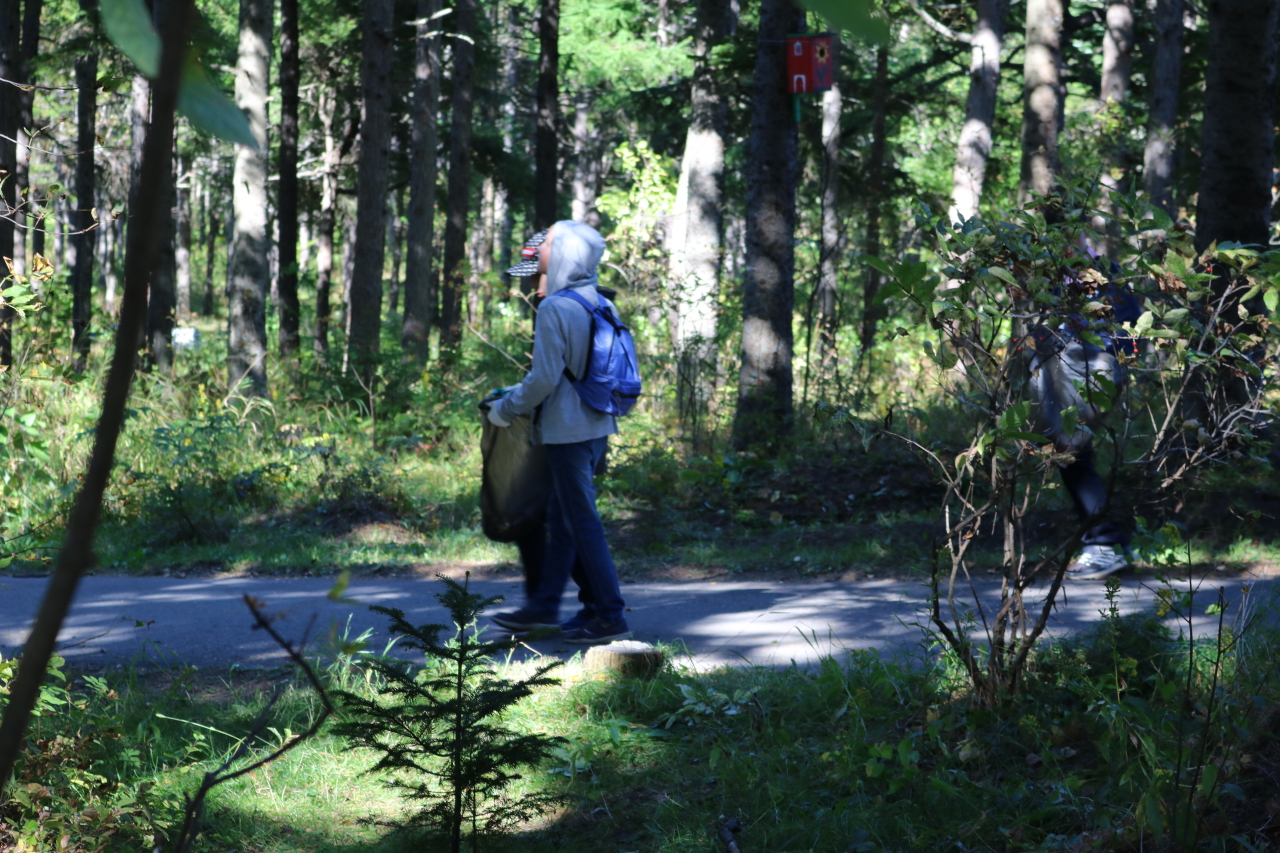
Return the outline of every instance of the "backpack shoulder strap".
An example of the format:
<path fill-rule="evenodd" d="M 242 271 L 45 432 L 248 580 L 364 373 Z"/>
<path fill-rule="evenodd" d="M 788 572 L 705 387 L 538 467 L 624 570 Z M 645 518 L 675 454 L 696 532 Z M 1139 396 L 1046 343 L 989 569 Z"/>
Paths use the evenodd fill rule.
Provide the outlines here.
<path fill-rule="evenodd" d="M 594 325 L 594 317 L 599 306 L 592 306 L 590 302 L 584 297 L 571 288 L 566 288 L 553 296 L 553 298 L 569 298 L 581 305 L 588 312 L 588 316 Z M 579 379 L 566 366 L 562 373 L 572 382 L 576 383 Z M 588 368 L 590 363 L 590 348 L 588 348 L 587 360 Z M 592 332 L 590 337 L 595 338 Z"/>

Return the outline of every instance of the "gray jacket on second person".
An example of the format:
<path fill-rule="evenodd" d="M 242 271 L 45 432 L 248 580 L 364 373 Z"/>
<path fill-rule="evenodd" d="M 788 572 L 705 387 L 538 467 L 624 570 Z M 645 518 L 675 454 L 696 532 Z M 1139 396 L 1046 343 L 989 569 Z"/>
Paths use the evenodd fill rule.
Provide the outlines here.
<path fill-rule="evenodd" d="M 566 368 L 575 376 L 583 376 L 591 348 L 591 318 L 586 309 L 572 299 L 550 297 L 571 287 L 593 304 L 602 299 L 612 309 L 612 305 L 596 292 L 597 268 L 605 249 L 604 239 L 591 227 L 572 221 L 556 222 L 547 269 L 547 297 L 539 308 L 536 323 L 532 368 L 520 384 L 495 404 L 501 417 L 509 422 L 515 415 L 529 414 L 542 403 L 541 417 L 535 418 L 534 441 L 543 444 L 569 444 L 617 434 L 616 418 L 587 408 L 565 373 Z"/>

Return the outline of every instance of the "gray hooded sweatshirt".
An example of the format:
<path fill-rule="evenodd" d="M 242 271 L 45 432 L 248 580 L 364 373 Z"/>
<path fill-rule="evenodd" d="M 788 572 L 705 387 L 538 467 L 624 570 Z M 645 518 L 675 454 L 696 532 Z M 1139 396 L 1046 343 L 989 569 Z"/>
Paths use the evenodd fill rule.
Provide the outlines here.
<path fill-rule="evenodd" d="M 585 406 L 565 373 L 566 366 L 575 377 L 583 376 L 591 346 L 591 321 L 589 311 L 571 298 L 550 298 L 564 289 L 573 288 L 591 304 L 603 302 L 612 309 L 613 305 L 596 292 L 597 267 L 604 253 L 605 241 L 594 228 L 572 221 L 558 221 L 555 225 L 547 271 L 547 297 L 539 308 L 536 323 L 532 367 L 519 386 L 496 403 L 499 416 L 508 422 L 516 415 L 531 413 L 542 403 L 541 416 L 535 420 L 534 442 L 545 444 L 566 444 L 585 441 L 617 433 L 616 419 Z"/>

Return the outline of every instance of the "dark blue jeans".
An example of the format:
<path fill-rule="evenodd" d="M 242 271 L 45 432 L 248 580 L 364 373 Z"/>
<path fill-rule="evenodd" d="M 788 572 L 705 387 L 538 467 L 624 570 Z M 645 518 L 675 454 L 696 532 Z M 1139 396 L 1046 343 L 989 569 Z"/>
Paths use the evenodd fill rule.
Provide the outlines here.
<path fill-rule="evenodd" d="M 596 616 L 611 622 L 623 619 L 624 603 L 619 588 L 616 570 L 604 538 L 603 526 L 595 507 L 596 495 L 592 474 L 607 448 L 607 438 L 601 438 L 570 444 L 545 445 L 553 488 L 547 506 L 548 537 L 540 582 L 528 599 L 528 608 L 540 613 L 558 614 L 562 597 L 576 559 L 581 561 L 583 577 L 588 587 Z"/>

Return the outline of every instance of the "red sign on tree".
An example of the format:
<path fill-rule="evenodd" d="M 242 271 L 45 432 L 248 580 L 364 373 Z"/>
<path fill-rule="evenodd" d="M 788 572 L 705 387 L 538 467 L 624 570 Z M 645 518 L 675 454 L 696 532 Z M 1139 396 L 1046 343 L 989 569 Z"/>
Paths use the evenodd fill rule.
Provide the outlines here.
<path fill-rule="evenodd" d="M 793 94 L 802 94 L 826 91 L 832 88 L 834 77 L 834 36 L 829 33 L 794 36 L 787 36 L 787 59 L 788 91 Z"/>

